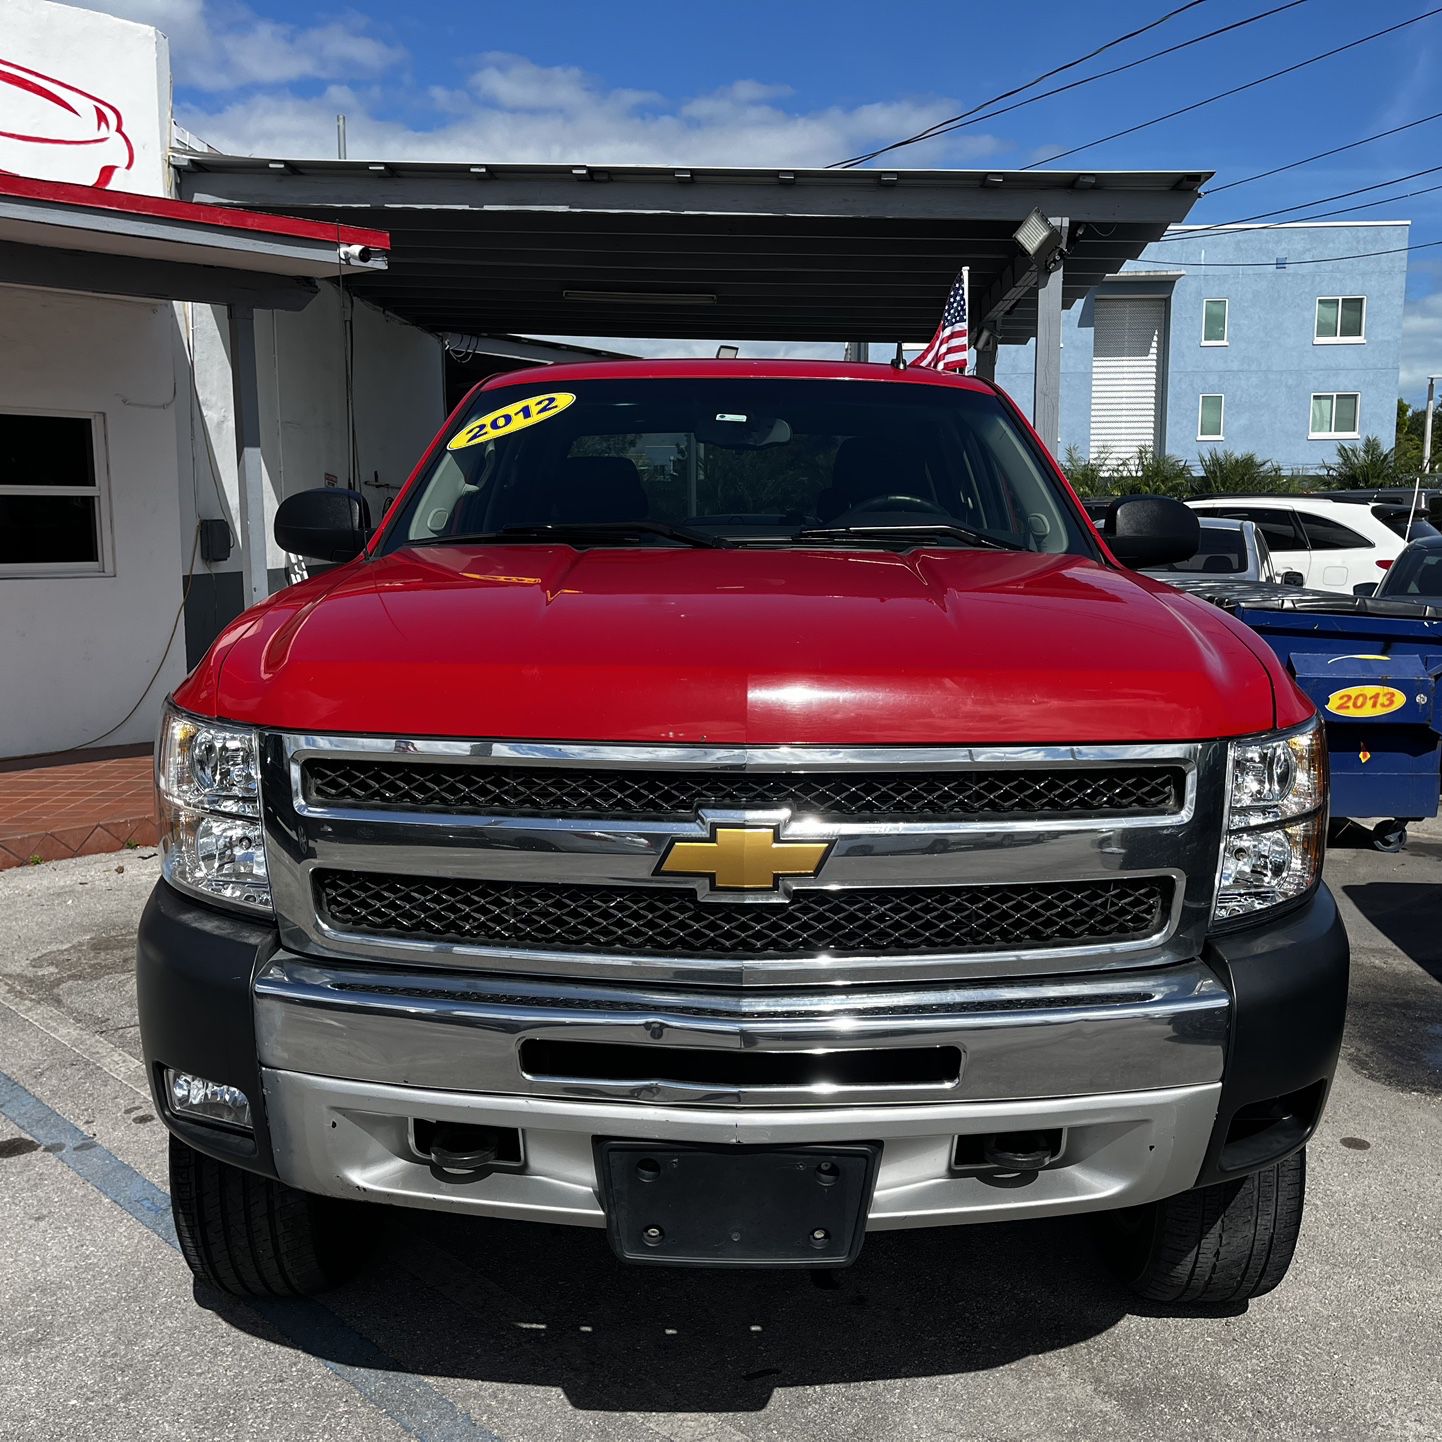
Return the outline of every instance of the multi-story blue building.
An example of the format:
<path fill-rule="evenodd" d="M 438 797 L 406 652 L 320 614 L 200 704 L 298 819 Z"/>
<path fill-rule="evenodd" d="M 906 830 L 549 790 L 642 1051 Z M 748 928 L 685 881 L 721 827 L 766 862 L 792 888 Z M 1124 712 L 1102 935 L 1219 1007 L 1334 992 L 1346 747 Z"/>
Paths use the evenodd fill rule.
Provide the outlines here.
<path fill-rule="evenodd" d="M 1170 452 L 1194 464 L 1207 449 L 1249 450 L 1290 470 L 1314 473 L 1335 456 L 1337 444 L 1375 434 L 1389 447 L 1394 438 L 1409 222 L 1381 222 L 1177 227 L 1064 315 L 1060 443 L 1094 459 L 1131 457 L 1142 445 Z M 1007 346 L 1003 333 L 996 379 L 1029 411 L 1032 393 L 1032 346 Z"/>

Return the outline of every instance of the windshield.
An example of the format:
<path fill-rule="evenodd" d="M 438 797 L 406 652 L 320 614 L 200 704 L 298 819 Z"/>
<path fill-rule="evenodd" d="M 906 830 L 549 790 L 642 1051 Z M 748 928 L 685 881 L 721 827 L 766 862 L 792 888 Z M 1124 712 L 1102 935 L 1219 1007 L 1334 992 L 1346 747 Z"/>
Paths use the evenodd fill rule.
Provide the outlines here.
<path fill-rule="evenodd" d="M 834 544 L 836 533 L 867 535 L 880 544 L 979 544 L 1049 553 L 1096 553 L 1040 452 L 996 395 L 917 383 L 735 378 L 593 380 L 550 385 L 540 370 L 532 383 L 479 393 L 403 506 L 385 538 L 385 547 L 524 532 L 504 538 L 536 541 L 538 528 L 552 528 L 558 540 L 576 541 L 564 528 L 593 527 L 592 544 L 665 545 L 700 536 L 754 544 Z"/>
<path fill-rule="evenodd" d="M 1200 531 L 1200 544 L 1195 554 L 1188 559 L 1165 566 L 1146 569 L 1161 572 L 1185 572 L 1222 575 L 1240 575 L 1247 571 L 1247 554 L 1241 527 L 1231 528 L 1216 527 L 1203 524 Z"/>

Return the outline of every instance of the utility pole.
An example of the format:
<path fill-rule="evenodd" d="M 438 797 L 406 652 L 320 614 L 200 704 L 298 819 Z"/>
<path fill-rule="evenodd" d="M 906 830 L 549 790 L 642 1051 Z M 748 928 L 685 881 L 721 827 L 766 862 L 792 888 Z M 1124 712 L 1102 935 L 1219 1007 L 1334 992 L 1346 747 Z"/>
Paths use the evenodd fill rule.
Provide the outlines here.
<path fill-rule="evenodd" d="M 1422 462 L 1421 468 L 1423 473 L 1429 472 L 1431 459 L 1433 426 L 1435 411 L 1435 393 L 1437 380 L 1442 377 L 1434 375 L 1428 377 L 1428 389 L 1424 423 Z"/>
<path fill-rule="evenodd" d="M 347 155 L 346 117 L 343 113 L 336 116 L 337 130 L 337 150 L 339 159 L 345 160 Z"/>

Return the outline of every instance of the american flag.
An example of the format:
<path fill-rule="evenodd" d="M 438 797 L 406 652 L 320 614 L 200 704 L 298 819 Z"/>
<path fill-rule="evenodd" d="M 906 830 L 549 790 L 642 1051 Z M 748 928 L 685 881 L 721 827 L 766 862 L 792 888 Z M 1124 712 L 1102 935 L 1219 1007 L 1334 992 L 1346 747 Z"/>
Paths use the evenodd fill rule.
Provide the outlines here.
<path fill-rule="evenodd" d="M 931 341 L 911 364 L 945 371 L 965 372 L 968 362 L 968 328 L 967 305 L 968 273 L 965 267 L 957 277 L 945 305 L 941 321 Z"/>

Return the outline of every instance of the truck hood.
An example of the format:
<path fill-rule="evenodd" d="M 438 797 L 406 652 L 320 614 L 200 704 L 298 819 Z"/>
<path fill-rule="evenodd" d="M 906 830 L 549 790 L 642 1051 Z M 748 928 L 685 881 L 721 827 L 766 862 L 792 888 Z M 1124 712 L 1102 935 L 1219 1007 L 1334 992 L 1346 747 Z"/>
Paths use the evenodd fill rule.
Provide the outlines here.
<path fill-rule="evenodd" d="M 1281 724 L 1307 713 L 1263 643 L 1222 613 L 1160 585 L 1084 558 L 980 551 L 588 549 L 548 545 L 456 546 L 413 548 L 358 562 L 280 594 L 233 625 L 177 694 L 179 704 L 242 722 L 289 730 L 453 737 L 713 744 L 1023 744 L 1200 739 L 1262 731 L 1278 723 L 1276 694 L 1291 692 Z"/>

